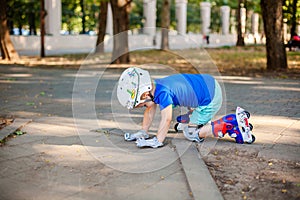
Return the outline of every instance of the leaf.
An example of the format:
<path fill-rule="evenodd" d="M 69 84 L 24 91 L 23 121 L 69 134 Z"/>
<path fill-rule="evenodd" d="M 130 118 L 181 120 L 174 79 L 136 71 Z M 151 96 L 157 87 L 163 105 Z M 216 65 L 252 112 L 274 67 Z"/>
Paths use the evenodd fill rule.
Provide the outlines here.
<path fill-rule="evenodd" d="M 40 92 L 39 96 L 40 95 L 41 96 L 45 96 L 46 94 L 44 91 Z"/>
<path fill-rule="evenodd" d="M 281 191 L 282 193 L 286 193 L 288 191 L 286 189 L 282 189 Z"/>
<path fill-rule="evenodd" d="M 20 131 L 22 130 L 18 130 L 13 133 L 16 135 L 22 135 L 26 132 Z"/>
<path fill-rule="evenodd" d="M 33 102 L 26 102 L 26 105 L 29 106 L 34 106 L 36 104 Z"/>

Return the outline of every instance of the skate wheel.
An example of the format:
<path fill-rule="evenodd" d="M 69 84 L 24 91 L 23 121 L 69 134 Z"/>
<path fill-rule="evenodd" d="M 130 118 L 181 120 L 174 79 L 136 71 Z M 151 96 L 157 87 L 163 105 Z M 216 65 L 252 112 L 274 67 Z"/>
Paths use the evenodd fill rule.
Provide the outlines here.
<path fill-rule="evenodd" d="M 250 117 L 250 112 L 246 111 L 243 112 L 247 115 L 248 120 Z"/>
<path fill-rule="evenodd" d="M 177 122 L 174 126 L 174 128 L 175 132 L 179 132 L 178 129 L 179 122 L 178 124 Z"/>
<path fill-rule="evenodd" d="M 255 139 L 255 136 L 254 135 L 250 135 L 252 136 L 252 140 L 253 141 L 249 142 L 246 143 L 250 144 L 254 143 Z"/>
<path fill-rule="evenodd" d="M 251 132 L 253 130 L 253 126 L 250 122 L 249 124 Z"/>

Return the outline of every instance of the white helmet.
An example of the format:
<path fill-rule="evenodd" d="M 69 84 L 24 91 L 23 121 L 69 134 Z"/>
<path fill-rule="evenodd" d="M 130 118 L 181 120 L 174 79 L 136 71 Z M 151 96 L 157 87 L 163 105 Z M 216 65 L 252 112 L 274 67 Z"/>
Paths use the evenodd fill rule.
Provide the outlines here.
<path fill-rule="evenodd" d="M 117 91 L 117 96 L 120 103 L 120 104 L 129 109 L 131 109 L 135 107 L 139 104 L 145 102 L 145 100 L 141 100 L 141 98 L 142 94 L 146 92 L 151 91 L 152 87 L 151 78 L 149 72 L 145 70 L 139 68 L 133 67 L 135 68 L 129 68 L 125 70 L 122 74 L 119 79 Z"/>

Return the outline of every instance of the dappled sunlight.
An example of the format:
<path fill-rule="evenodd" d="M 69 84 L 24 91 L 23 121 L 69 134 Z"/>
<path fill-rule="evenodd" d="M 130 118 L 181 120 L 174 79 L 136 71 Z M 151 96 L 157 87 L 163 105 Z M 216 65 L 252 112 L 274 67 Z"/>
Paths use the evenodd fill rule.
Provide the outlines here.
<path fill-rule="evenodd" d="M 7 77 L 23 77 L 21 78 L 28 77 L 32 77 L 33 75 L 34 74 L 22 73 L 15 74 L 17 73 L 13 74 L 3 74 L 0 76 Z"/>
<path fill-rule="evenodd" d="M 255 86 L 255 89 L 271 90 L 284 91 L 291 91 L 300 92 L 300 88 L 298 87 L 291 87 L 275 86 L 266 86 L 260 85 L 262 86 Z M 300 101 L 300 96 L 298 100 Z"/>
<path fill-rule="evenodd" d="M 285 117 L 277 116 L 273 116 L 267 115 L 263 116 L 259 115 L 255 115 L 251 116 L 250 121 L 253 125 L 254 126 L 253 133 L 254 134 L 256 138 L 256 142 L 254 143 L 263 144 L 271 144 L 275 143 L 279 144 L 298 145 L 300 145 L 300 119 L 293 119 Z M 287 136 L 294 136 L 292 137 L 285 137 Z"/>

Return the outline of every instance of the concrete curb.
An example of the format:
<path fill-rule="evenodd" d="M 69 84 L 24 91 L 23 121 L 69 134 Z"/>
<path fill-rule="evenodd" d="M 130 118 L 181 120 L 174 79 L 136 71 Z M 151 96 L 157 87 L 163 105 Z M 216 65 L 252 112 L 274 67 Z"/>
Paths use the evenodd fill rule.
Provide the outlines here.
<path fill-rule="evenodd" d="M 33 120 L 29 119 L 24 119 L 16 118 L 13 122 L 13 123 L 7 126 L 0 130 L 0 140 L 3 140 L 4 139 L 19 129 L 20 129 Z"/>
<path fill-rule="evenodd" d="M 183 140 L 173 140 L 172 144 L 176 145 L 176 150 L 181 157 L 180 158 L 183 169 L 187 179 L 187 182 L 192 192 L 194 199 L 209 200 L 224 200 L 218 188 L 207 167 L 203 160 L 199 157 L 199 153 L 195 145 L 187 141 Z"/>

